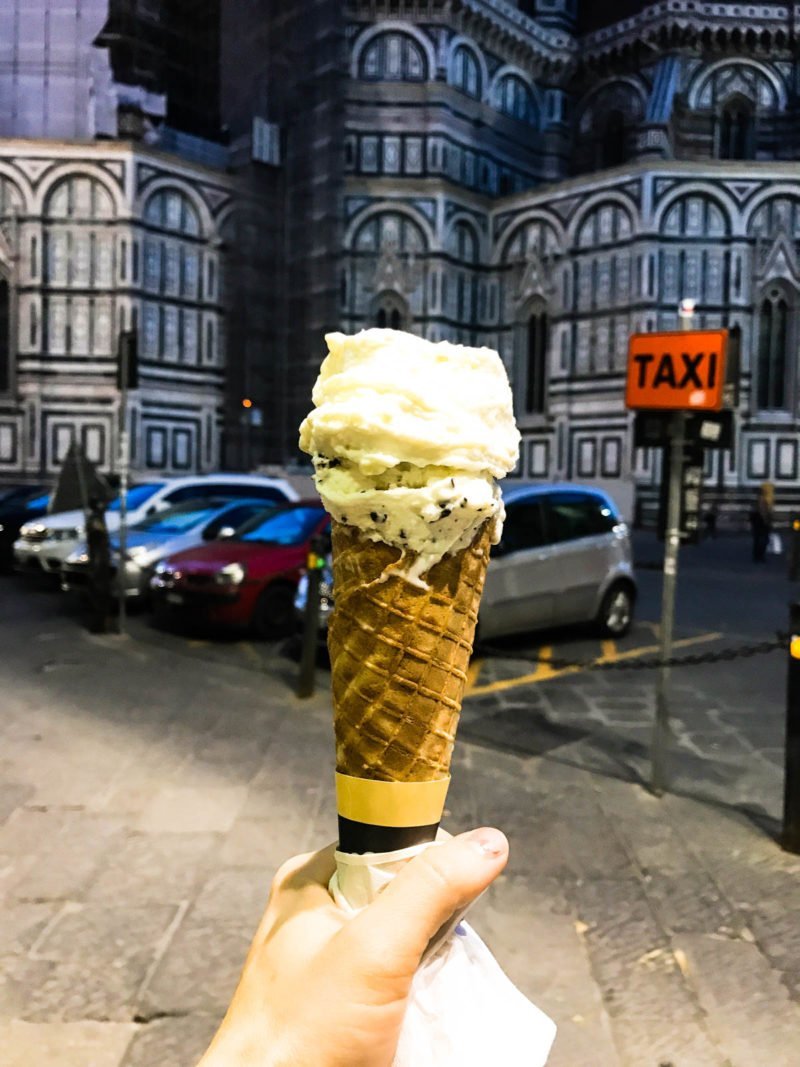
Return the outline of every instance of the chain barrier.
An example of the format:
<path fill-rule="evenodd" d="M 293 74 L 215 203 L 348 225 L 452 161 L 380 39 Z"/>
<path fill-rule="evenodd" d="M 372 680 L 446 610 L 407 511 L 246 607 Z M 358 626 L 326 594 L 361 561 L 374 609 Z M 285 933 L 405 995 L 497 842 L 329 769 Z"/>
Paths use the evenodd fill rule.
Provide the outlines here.
<path fill-rule="evenodd" d="M 605 671 L 624 670 L 653 670 L 662 666 L 673 667 L 697 666 L 753 657 L 786 648 L 789 637 L 788 633 L 777 632 L 774 639 L 747 644 L 743 644 L 714 651 L 671 656 L 664 660 L 657 656 L 649 656 L 638 659 L 616 660 L 605 660 L 601 658 L 580 661 L 529 655 L 522 657 L 509 656 L 508 651 L 481 644 L 476 651 L 480 654 L 505 658 L 522 658 L 526 661 L 545 665 L 557 670 Z"/>

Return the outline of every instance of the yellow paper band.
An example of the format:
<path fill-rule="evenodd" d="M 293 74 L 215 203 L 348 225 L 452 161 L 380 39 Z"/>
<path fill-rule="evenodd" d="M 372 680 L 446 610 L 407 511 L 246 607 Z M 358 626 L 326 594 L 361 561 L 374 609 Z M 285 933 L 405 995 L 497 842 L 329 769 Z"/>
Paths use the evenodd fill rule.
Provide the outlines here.
<path fill-rule="evenodd" d="M 416 783 L 378 781 L 353 777 L 336 772 L 337 811 L 340 816 L 349 820 L 374 826 L 391 827 L 407 827 L 428 826 L 438 823 L 441 818 L 451 777 Z"/>

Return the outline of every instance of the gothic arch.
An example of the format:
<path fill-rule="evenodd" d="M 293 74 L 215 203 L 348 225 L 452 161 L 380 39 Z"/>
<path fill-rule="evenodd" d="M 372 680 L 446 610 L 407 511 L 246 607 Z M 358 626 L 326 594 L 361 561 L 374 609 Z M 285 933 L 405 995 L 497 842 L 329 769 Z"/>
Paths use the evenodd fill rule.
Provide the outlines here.
<path fill-rule="evenodd" d="M 772 201 L 790 200 L 796 202 L 800 208 L 800 186 L 795 184 L 777 183 L 763 190 L 752 199 L 743 217 L 743 232 L 751 236 L 755 234 L 754 227 L 758 212 Z"/>
<path fill-rule="evenodd" d="M 350 77 L 354 80 L 359 80 L 359 72 L 362 53 L 367 45 L 375 38 L 386 33 L 401 33 L 412 38 L 422 49 L 427 61 L 428 80 L 435 80 L 437 68 L 436 55 L 434 46 L 430 39 L 413 24 L 406 21 L 387 19 L 365 29 L 355 40 L 352 47 L 350 67 Z"/>
<path fill-rule="evenodd" d="M 603 206 L 613 206 L 621 208 L 626 212 L 630 225 L 632 237 L 637 231 L 638 208 L 633 200 L 624 194 L 613 190 L 597 192 L 574 216 L 570 222 L 567 235 L 570 245 L 574 245 L 576 241 L 581 228 L 590 215 Z"/>
<path fill-rule="evenodd" d="M 138 219 L 144 219 L 148 203 L 155 194 L 162 191 L 171 190 L 176 191 L 187 198 L 198 213 L 200 224 L 200 236 L 204 238 L 217 236 L 217 229 L 209 205 L 191 184 L 175 176 L 167 176 L 156 178 L 147 183 L 139 190 L 134 205 L 134 210 Z"/>
<path fill-rule="evenodd" d="M 27 178 L 14 168 L 4 162 L 0 162 L 0 180 L 5 179 L 15 190 L 19 197 L 23 215 L 32 213 L 34 196 L 33 190 Z"/>
<path fill-rule="evenodd" d="M 687 103 L 691 110 L 714 108 L 733 92 L 742 92 L 738 86 L 731 86 L 720 99 L 717 95 L 716 83 L 729 68 L 733 70 L 737 69 L 748 71 L 756 89 L 756 98 L 752 101 L 756 108 L 765 107 L 783 111 L 787 106 L 787 89 L 784 79 L 776 69 L 765 63 L 743 57 L 725 57 L 701 68 L 694 76 L 687 91 Z M 771 96 L 770 102 L 762 98 L 762 89 L 764 94 Z"/>
<path fill-rule="evenodd" d="M 555 239 L 554 243 L 559 253 L 563 251 L 566 246 L 567 238 L 563 224 L 557 216 L 552 215 L 540 208 L 535 208 L 517 217 L 498 241 L 492 256 L 492 264 L 496 265 L 506 262 L 509 246 L 523 232 L 530 223 L 538 222 L 547 227 L 553 232 Z"/>
<path fill-rule="evenodd" d="M 424 251 L 428 253 L 439 248 L 435 233 L 427 219 L 418 211 L 406 203 L 391 200 L 387 200 L 371 205 L 360 212 L 351 220 L 345 232 L 343 245 L 348 251 L 352 251 L 355 236 L 365 223 L 378 216 L 390 213 L 403 215 L 418 226 L 422 231 L 427 247 Z"/>
<path fill-rule="evenodd" d="M 587 132 L 586 121 L 598 103 L 602 101 L 604 113 L 614 109 L 619 110 L 634 123 L 641 121 L 645 114 L 647 99 L 647 90 L 643 83 L 634 77 L 617 77 L 604 82 L 590 90 L 579 103 L 576 111 L 578 128 L 583 133 Z"/>
<path fill-rule="evenodd" d="M 90 178 L 97 181 L 110 194 L 114 207 L 114 216 L 117 220 L 130 217 L 130 209 L 123 191 L 103 167 L 89 162 L 66 162 L 49 171 L 33 197 L 32 214 L 44 215 L 46 205 L 55 188 L 65 179 L 76 177 Z"/>
<path fill-rule="evenodd" d="M 707 182 L 700 182 L 689 185 L 683 185 L 668 192 L 655 209 L 652 218 L 652 229 L 657 232 L 661 231 L 666 213 L 672 208 L 677 201 L 694 196 L 701 196 L 713 201 L 722 212 L 725 219 L 727 236 L 738 236 L 742 235 L 741 217 L 736 204 L 730 195 L 722 188 Z"/>
<path fill-rule="evenodd" d="M 408 330 L 412 323 L 413 319 L 408 302 L 400 293 L 393 289 L 382 289 L 372 297 L 369 307 L 369 313 L 370 325 L 384 328 Z"/>
<path fill-rule="evenodd" d="M 511 64 L 504 64 L 496 70 L 490 81 L 488 89 L 487 98 L 490 102 L 494 100 L 497 88 L 504 78 L 508 76 L 515 76 L 525 83 L 532 95 L 540 121 L 544 111 L 544 102 L 542 94 L 535 82 L 524 70 Z"/>
<path fill-rule="evenodd" d="M 485 56 L 483 52 L 474 40 L 463 35 L 455 35 L 449 42 L 447 53 L 447 75 L 448 83 L 451 83 L 452 68 L 455 55 L 458 47 L 466 47 L 471 51 L 478 64 L 481 82 L 481 90 L 479 99 L 483 101 L 487 100 L 491 80 Z"/>
<path fill-rule="evenodd" d="M 449 250 L 457 230 L 461 226 L 468 227 L 474 240 L 477 252 L 476 264 L 486 260 L 486 241 L 474 218 L 467 213 L 459 212 L 449 222 L 444 234 L 443 247 Z"/>

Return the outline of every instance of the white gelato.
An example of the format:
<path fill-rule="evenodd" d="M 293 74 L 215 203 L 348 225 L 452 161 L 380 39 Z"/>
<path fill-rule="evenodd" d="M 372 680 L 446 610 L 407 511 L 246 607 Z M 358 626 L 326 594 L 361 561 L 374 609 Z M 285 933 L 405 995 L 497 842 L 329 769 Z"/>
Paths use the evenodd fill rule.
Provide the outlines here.
<path fill-rule="evenodd" d="M 326 335 L 329 350 L 312 393 L 315 407 L 300 427 L 300 447 L 314 458 L 316 485 L 325 506 L 337 521 L 358 527 L 367 538 L 384 542 L 416 556 L 410 578 L 423 574 L 439 559 L 468 545 L 479 527 L 490 517 L 495 520 L 495 538 L 499 540 L 504 512 L 496 481 L 516 465 L 520 438 L 513 417 L 512 395 L 502 361 L 494 350 L 431 342 L 404 332 L 371 328 L 351 337 L 338 333 Z"/>

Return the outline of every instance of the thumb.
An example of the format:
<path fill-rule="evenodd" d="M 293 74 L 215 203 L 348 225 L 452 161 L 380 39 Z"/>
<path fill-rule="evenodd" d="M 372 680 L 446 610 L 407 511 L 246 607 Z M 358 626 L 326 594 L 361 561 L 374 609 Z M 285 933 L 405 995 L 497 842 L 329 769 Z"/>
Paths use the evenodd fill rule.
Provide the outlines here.
<path fill-rule="evenodd" d="M 410 861 L 407 865 L 370 905 L 350 922 L 346 929 L 362 946 L 373 946 L 387 963 L 394 961 L 404 969 L 408 965 L 409 978 L 413 975 L 430 940 L 455 913 L 474 901 L 502 871 L 508 859 L 508 841 L 498 829 L 482 828 L 451 839 L 444 844 L 432 846 Z"/>

